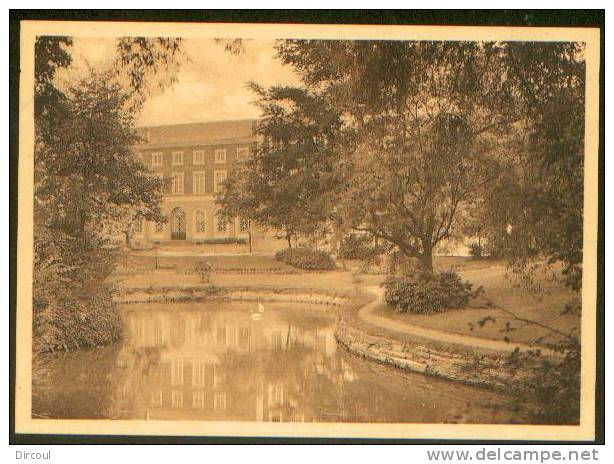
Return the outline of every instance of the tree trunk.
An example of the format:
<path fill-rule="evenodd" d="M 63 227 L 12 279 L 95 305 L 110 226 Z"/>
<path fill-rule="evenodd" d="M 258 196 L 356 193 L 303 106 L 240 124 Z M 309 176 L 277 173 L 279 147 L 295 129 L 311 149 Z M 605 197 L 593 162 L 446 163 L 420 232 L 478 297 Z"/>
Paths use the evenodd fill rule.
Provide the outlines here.
<path fill-rule="evenodd" d="M 292 249 L 291 238 L 291 234 L 289 233 L 286 234 L 286 238 L 288 245 L 289 249 Z"/>
<path fill-rule="evenodd" d="M 423 245 L 423 252 L 419 259 L 424 271 L 431 273 L 433 273 L 433 259 L 432 255 L 433 251 L 433 247 L 429 244 L 430 245 Z"/>
<path fill-rule="evenodd" d="M 86 215 L 82 213 L 79 217 L 78 230 L 79 235 L 82 240 L 85 236 L 85 231 L 87 219 Z"/>
<path fill-rule="evenodd" d="M 131 244 L 132 236 L 132 231 L 129 229 L 131 228 L 128 228 L 124 230 L 126 245 L 129 248 L 131 248 L 132 242 Z"/>

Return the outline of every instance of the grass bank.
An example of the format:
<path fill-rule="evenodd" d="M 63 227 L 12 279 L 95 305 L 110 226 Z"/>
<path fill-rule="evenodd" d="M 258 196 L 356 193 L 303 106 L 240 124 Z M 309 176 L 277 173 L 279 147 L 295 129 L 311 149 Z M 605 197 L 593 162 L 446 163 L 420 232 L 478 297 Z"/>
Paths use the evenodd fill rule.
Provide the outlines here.
<path fill-rule="evenodd" d="M 542 325 L 550 327 L 565 333 L 579 333 L 579 318 L 572 314 L 562 314 L 565 305 L 575 296 L 573 292 L 554 282 L 542 279 L 543 291 L 537 294 L 528 293 L 514 287 L 506 277 L 506 268 L 500 264 L 489 268 L 466 269 L 459 272 L 462 278 L 484 288 L 484 295 L 471 303 L 468 308 L 449 310 L 443 313 L 425 315 L 421 314 L 399 313 L 393 308 L 385 304 L 380 305 L 376 310 L 377 314 L 409 324 L 453 333 L 521 343 L 534 343 L 541 345 L 561 340 L 551 331 L 538 325 L 519 321 L 500 308 L 513 312 L 518 318 L 534 321 Z M 480 321 L 487 321 L 480 326 Z"/>

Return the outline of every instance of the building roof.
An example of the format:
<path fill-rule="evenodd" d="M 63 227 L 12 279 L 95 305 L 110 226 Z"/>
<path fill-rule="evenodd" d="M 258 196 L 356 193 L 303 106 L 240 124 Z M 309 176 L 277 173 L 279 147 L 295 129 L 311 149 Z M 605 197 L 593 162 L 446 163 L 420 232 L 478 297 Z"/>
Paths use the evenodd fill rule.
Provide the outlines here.
<path fill-rule="evenodd" d="M 140 135 L 147 141 L 138 146 L 144 148 L 179 146 L 189 144 L 209 145 L 231 143 L 251 142 L 255 140 L 255 136 L 252 130 L 255 120 L 250 119 L 234 120 L 153 126 L 142 127 L 137 129 Z"/>

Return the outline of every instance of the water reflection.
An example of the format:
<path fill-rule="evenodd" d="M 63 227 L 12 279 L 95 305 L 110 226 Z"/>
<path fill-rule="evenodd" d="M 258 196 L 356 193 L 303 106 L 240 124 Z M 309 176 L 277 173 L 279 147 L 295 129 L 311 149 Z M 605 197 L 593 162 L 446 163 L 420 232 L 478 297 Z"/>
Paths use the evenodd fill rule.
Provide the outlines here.
<path fill-rule="evenodd" d="M 50 364 L 50 383 L 36 394 L 35 412 L 56 417 L 103 417 L 123 419 L 182 419 L 287 422 L 339 421 L 350 422 L 515 422 L 524 419 L 502 406 L 506 399 L 498 394 L 419 375 L 407 376 L 354 358 L 338 350 L 333 334 L 334 319 L 330 308 L 268 303 L 265 310 L 255 310 L 257 303 L 167 303 L 125 306 L 126 338 L 121 347 L 77 353 L 55 359 Z M 81 405 L 82 401 L 89 401 L 90 407 Z M 78 384 L 72 382 L 78 376 Z"/>

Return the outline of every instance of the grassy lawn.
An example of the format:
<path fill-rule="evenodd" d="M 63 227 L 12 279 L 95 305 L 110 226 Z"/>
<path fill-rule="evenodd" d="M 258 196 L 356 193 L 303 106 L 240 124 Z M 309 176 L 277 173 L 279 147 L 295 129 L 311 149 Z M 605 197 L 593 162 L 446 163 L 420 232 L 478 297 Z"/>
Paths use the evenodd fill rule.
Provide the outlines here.
<path fill-rule="evenodd" d="M 522 318 L 533 320 L 565 332 L 569 332 L 579 327 L 579 317 L 571 315 L 560 315 L 566 303 L 574 296 L 573 292 L 545 279 L 540 279 L 545 292 L 539 295 L 528 294 L 513 288 L 506 276 L 506 268 L 500 264 L 490 267 L 467 267 L 458 270 L 461 276 L 473 283 L 475 287 L 482 285 L 485 290 L 485 297 Z M 381 305 L 377 312 L 391 318 L 420 326 L 451 332 L 498 339 L 508 338 L 513 341 L 530 343 L 543 336 L 542 342 L 553 341 L 557 339 L 551 332 L 534 325 L 515 322 L 508 315 L 496 308 L 488 307 L 485 299 L 479 297 L 468 309 L 450 310 L 444 313 L 429 315 L 400 314 L 387 305 Z M 492 317 L 495 321 L 489 321 L 481 328 L 478 322 L 488 316 Z M 514 330 L 506 332 L 506 324 L 509 322 Z"/>
<path fill-rule="evenodd" d="M 456 256 L 435 256 L 433 260 L 433 264 L 436 271 L 453 270 L 460 273 L 467 271 L 494 268 L 504 266 L 504 262 L 497 260 L 474 260 L 468 257 Z M 375 273 L 360 273 L 362 262 L 354 260 L 338 260 L 337 265 L 359 275 L 358 277 L 363 285 L 379 285 L 386 277 L 385 272 Z"/>
<path fill-rule="evenodd" d="M 319 288 L 331 291 L 352 289 L 356 287 L 355 277 L 341 269 L 322 272 L 309 272 L 300 270 L 275 260 L 273 256 L 255 255 L 192 257 L 158 257 L 158 269 L 156 269 L 154 256 L 130 255 L 121 262 L 113 280 L 121 286 L 128 287 L 159 287 L 197 285 L 202 283 L 199 276 L 191 271 L 199 261 L 208 261 L 213 269 L 210 284 L 221 286 L 263 286 Z"/>
<path fill-rule="evenodd" d="M 300 274 L 286 274 L 252 273 L 248 274 L 228 273 L 213 274 L 209 282 L 213 285 L 228 287 L 247 286 L 259 286 L 303 288 L 319 288 L 330 291 L 354 289 L 354 285 L 351 274 L 339 270 L 334 271 L 318 272 Z M 181 274 L 176 272 L 164 270 L 159 270 L 144 274 L 115 276 L 114 281 L 124 287 L 164 287 L 198 285 L 203 284 L 197 274 Z"/>
<path fill-rule="evenodd" d="M 131 254 L 119 260 L 119 273 L 126 269 L 129 274 L 132 269 L 137 272 L 146 271 L 152 271 L 156 270 L 156 260 L 158 269 L 171 270 L 182 273 L 186 270 L 193 268 L 199 262 L 205 261 L 210 263 L 214 270 L 222 272 L 237 271 L 295 273 L 301 271 L 276 260 L 271 256 L 261 255 L 238 255 L 198 256 L 158 256 L 157 258 L 153 255 Z"/>

